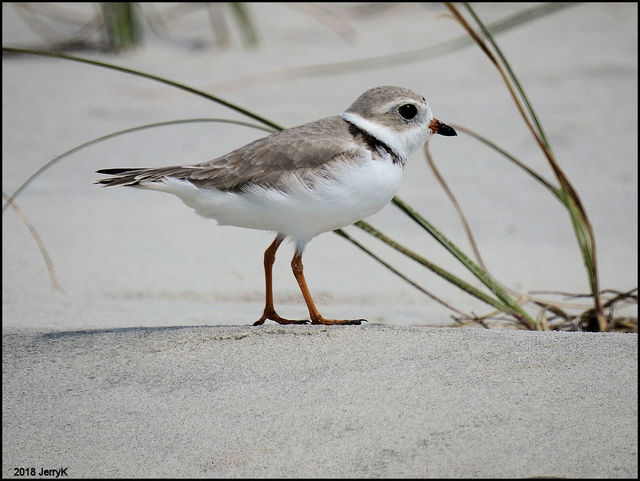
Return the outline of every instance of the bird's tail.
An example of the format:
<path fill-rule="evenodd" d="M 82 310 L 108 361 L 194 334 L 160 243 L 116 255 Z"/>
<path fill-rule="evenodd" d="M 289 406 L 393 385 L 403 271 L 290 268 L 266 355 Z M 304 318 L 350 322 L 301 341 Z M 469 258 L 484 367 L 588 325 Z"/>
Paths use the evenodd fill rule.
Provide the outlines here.
<path fill-rule="evenodd" d="M 94 183 L 100 184 L 106 187 L 119 185 L 128 186 L 137 186 L 149 188 L 156 184 L 163 184 L 166 177 L 174 177 L 177 179 L 184 179 L 186 173 L 185 168 L 178 166 L 173 167 L 151 168 L 122 168 L 102 169 L 95 172 L 109 175 L 113 177 L 100 179 Z"/>
<path fill-rule="evenodd" d="M 102 184 L 104 187 L 122 185 L 127 186 L 133 186 L 138 185 L 144 176 L 143 173 L 150 169 L 138 168 L 114 168 L 110 169 L 105 169 L 97 170 L 96 173 L 110 175 L 114 177 L 100 179 L 95 182 L 97 184 Z"/>

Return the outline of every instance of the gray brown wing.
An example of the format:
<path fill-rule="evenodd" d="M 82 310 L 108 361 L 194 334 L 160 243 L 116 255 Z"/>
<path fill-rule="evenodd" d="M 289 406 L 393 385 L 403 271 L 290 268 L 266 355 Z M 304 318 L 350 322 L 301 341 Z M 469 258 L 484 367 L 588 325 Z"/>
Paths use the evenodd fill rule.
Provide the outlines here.
<path fill-rule="evenodd" d="M 294 172 L 304 178 L 310 171 L 335 158 L 356 155 L 357 151 L 353 144 L 354 138 L 349 129 L 349 124 L 340 117 L 334 116 L 288 129 L 257 140 L 223 156 L 207 162 L 186 166 L 177 166 L 147 169 L 105 169 L 97 172 L 117 176 L 106 179 L 102 179 L 97 182 L 107 186 L 116 185 L 136 185 L 142 183 L 160 181 L 164 176 L 188 180 L 197 185 L 216 188 L 227 191 L 239 190 L 248 184 L 261 184 L 276 185 L 282 176 Z"/>

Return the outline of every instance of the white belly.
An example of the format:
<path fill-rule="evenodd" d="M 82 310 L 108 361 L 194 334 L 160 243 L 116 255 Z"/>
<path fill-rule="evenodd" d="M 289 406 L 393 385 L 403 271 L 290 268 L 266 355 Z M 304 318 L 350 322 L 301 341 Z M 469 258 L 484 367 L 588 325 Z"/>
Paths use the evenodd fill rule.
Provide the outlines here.
<path fill-rule="evenodd" d="M 375 213 L 389 202 L 399 187 L 403 170 L 401 165 L 392 163 L 388 158 L 357 163 L 345 163 L 335 173 L 333 179 L 318 179 L 311 188 L 292 175 L 288 180 L 286 191 L 272 189 L 256 186 L 245 192 L 223 192 L 216 189 L 201 188 L 183 180 L 166 178 L 163 185 L 143 186 L 176 194 L 200 215 L 217 220 L 219 224 L 279 232 L 291 238 L 301 246 L 320 233 L 346 226 Z"/>

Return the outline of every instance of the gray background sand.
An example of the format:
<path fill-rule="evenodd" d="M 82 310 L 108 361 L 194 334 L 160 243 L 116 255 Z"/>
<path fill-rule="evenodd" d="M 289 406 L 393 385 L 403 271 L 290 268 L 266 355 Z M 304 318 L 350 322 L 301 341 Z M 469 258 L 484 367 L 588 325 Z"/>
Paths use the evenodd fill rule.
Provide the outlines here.
<path fill-rule="evenodd" d="M 366 317 L 371 325 L 346 329 L 246 327 L 262 310 L 262 254 L 272 234 L 222 226 L 196 216 L 172 196 L 124 189 L 101 190 L 92 185 L 97 168 L 192 163 L 210 159 L 262 135 L 256 131 L 217 123 L 152 129 L 96 145 L 62 161 L 33 183 L 18 201 L 47 245 L 66 295 L 53 291 L 42 259 L 26 228 L 11 211 L 3 215 L 3 474 L 10 477 L 12 467 L 68 465 L 73 476 L 637 476 L 637 335 L 544 333 L 433 329 L 424 326 L 450 323 L 450 314 L 333 234 L 318 236 L 305 251 L 305 272 L 319 308 L 325 316 Z M 353 44 L 290 5 L 250 5 L 263 42 L 257 50 L 245 50 L 237 38 L 228 50 L 187 49 L 190 39 L 211 37 L 203 14 L 188 15 L 171 27 L 177 42 L 150 38 L 144 47 L 120 56 L 89 56 L 161 75 L 216 93 L 288 127 L 342 111 L 367 87 L 389 84 L 406 86 L 425 94 L 439 119 L 475 129 L 552 178 L 488 60 L 474 46 L 440 57 L 382 68 L 321 76 L 265 76 L 258 84 L 240 81 L 250 76 L 301 66 L 345 61 L 422 48 L 463 35 L 439 4 L 403 4 L 375 9 L 357 5 L 328 5 L 357 29 Z M 602 287 L 622 290 L 637 286 L 637 5 L 584 3 L 498 35 L 498 41 L 518 73 L 543 122 L 556 156 L 581 196 L 596 231 Z M 136 125 L 179 118 L 240 116 L 214 104 L 160 84 L 93 67 L 48 58 L 3 58 L 3 191 L 12 192 L 45 161 L 89 139 Z M 488 267 L 503 283 L 524 291 L 537 289 L 587 292 L 588 285 L 566 212 L 547 192 L 501 158 L 466 137 L 433 139 L 431 150 L 469 218 Z M 410 159 L 399 195 L 465 249 L 467 244 L 459 221 L 419 152 Z M 376 227 L 468 279 L 443 250 L 391 206 L 368 219 Z M 487 312 L 483 306 L 351 227 L 346 229 L 428 288 L 466 311 Z M 275 267 L 276 305 L 283 316 L 302 317 L 306 312 L 288 265 L 292 247 L 282 247 Z M 9 5 L 3 4 L 3 45 L 14 45 L 34 39 Z M 488 23 L 523 9 L 527 5 L 479 5 L 478 12 Z"/>

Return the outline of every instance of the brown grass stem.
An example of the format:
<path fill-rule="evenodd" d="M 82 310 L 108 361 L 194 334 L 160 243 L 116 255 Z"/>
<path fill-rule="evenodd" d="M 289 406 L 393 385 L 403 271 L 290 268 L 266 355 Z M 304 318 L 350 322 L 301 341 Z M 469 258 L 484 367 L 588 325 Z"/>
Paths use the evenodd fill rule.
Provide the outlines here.
<path fill-rule="evenodd" d="M 49 275 L 51 281 L 55 289 L 61 294 L 65 294 L 65 290 L 60 283 L 57 277 L 53 263 L 44 243 L 38 232 L 26 215 L 19 206 L 19 205 L 14 202 L 10 204 L 12 208 L 29 230 L 36 243 L 45 262 Z M 3 191 L 3 198 L 8 200 L 8 195 Z"/>
<path fill-rule="evenodd" d="M 428 143 L 426 143 L 424 147 L 424 151 L 428 164 L 430 167 L 436 178 L 444 190 L 447 196 L 453 205 L 462 223 L 468 239 L 477 261 L 480 266 L 489 274 L 489 272 L 483 260 L 476 242 L 471 228 L 457 199 L 449 187 L 436 165 L 430 152 Z"/>

